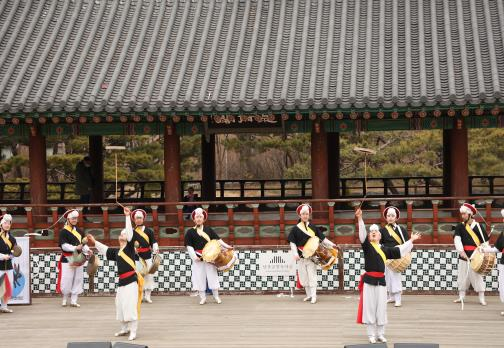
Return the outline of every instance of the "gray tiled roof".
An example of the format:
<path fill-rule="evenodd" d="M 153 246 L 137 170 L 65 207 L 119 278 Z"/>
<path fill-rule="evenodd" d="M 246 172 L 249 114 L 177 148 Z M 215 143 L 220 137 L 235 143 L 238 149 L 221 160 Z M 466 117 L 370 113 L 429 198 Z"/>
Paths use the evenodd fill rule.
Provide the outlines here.
<path fill-rule="evenodd" d="M 504 84 L 504 0 L 360 0 L 23 0 L 1 0 L 0 5 L 0 113 L 59 111 L 240 111 L 292 109 L 325 109 L 461 104 L 500 103 Z"/>

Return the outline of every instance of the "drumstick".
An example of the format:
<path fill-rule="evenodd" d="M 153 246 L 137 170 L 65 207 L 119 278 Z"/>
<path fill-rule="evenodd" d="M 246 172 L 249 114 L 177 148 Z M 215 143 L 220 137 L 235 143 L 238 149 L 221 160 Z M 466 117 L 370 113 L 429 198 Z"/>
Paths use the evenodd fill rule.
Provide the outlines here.
<path fill-rule="evenodd" d="M 118 200 L 118 165 L 117 152 L 115 155 L 115 201 L 118 205 L 124 209 L 124 207 Z"/>
<path fill-rule="evenodd" d="M 367 195 L 367 156 L 370 155 L 374 155 L 378 152 L 375 150 L 367 148 L 355 147 L 352 149 L 356 152 L 365 154 L 364 155 L 364 183 L 365 193 L 362 200 L 358 207 L 359 210 L 362 206 Z"/>
<path fill-rule="evenodd" d="M 364 174 L 365 182 L 364 180 L 365 188 L 365 193 L 361 202 L 359 205 L 358 209 L 361 209 L 362 206 L 366 197 L 367 197 L 367 161 L 367 153 L 365 153 L 364 158 L 364 165 L 365 163 L 364 170 Z"/>
<path fill-rule="evenodd" d="M 118 200 L 118 160 L 117 153 L 118 152 L 114 153 L 115 157 L 115 200 L 116 204 L 117 204 L 124 209 L 125 208 Z M 110 145 L 105 147 L 106 150 L 124 150 L 127 148 L 124 146 L 118 146 Z"/>
<path fill-rule="evenodd" d="M 477 211 L 477 215 L 479 215 L 481 219 L 482 219 L 485 224 L 485 225 L 490 226 L 491 229 L 490 234 L 491 235 L 493 233 L 494 227 L 493 225 L 487 223 L 487 222 L 484 217 L 483 217 L 479 211 L 478 209 Z"/>

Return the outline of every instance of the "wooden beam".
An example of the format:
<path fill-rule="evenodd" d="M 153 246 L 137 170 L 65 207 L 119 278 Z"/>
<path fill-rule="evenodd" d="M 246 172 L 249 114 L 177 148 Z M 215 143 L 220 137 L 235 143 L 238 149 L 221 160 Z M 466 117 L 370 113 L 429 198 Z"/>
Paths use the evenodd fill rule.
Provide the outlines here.
<path fill-rule="evenodd" d="M 464 197 L 469 195 L 468 159 L 468 133 L 467 129 L 443 130 L 443 178 L 444 196 Z"/>
<path fill-rule="evenodd" d="M 47 173 L 46 150 L 46 138 L 38 131 L 34 130 L 29 137 L 29 158 L 30 180 L 30 204 L 47 204 Z M 46 209 L 42 207 L 34 207 L 33 211 L 32 211 L 34 222 L 45 221 L 42 216 L 46 214 Z"/>
<path fill-rule="evenodd" d="M 180 138 L 176 131 L 175 126 L 171 125 L 166 125 L 164 131 L 164 162 L 165 184 L 165 201 L 172 203 L 181 202 L 181 182 L 180 159 Z M 177 210 L 175 205 L 171 206 L 168 206 L 166 210 L 167 213 L 177 214 Z M 173 216 L 174 221 L 177 221 L 176 215 Z"/>
<path fill-rule="evenodd" d="M 215 140 L 215 134 L 210 134 L 207 136 L 203 135 L 201 137 L 201 155 L 202 177 L 201 198 L 205 201 L 214 201 L 216 197 L 216 169 Z M 206 138 L 207 138 L 208 137 L 208 142 Z"/>
<path fill-rule="evenodd" d="M 89 155 L 91 159 L 91 171 L 93 178 L 93 184 L 91 196 L 91 203 L 100 203 L 104 201 L 104 195 L 103 154 L 103 136 L 99 135 L 89 136 Z"/>

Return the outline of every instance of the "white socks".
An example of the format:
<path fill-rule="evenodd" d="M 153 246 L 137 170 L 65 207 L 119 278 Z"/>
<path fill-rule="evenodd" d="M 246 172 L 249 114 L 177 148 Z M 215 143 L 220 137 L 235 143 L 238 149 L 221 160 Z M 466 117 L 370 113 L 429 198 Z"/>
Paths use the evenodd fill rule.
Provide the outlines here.
<path fill-rule="evenodd" d="M 219 296 L 219 291 L 218 289 L 214 289 L 213 291 L 212 289 L 212 293 L 215 300 L 217 304 L 220 304 L 222 302 Z"/>
<path fill-rule="evenodd" d="M 133 321 L 129 322 L 129 326 L 130 334 L 128 340 L 133 340 L 137 337 L 136 336 L 138 325 L 138 321 L 134 320 L 136 321 Z"/>
<path fill-rule="evenodd" d="M 479 297 L 479 301 L 481 305 L 486 306 L 487 304 L 485 300 L 485 295 L 484 291 L 478 293 Z"/>
<path fill-rule="evenodd" d="M 128 325 L 129 327 L 129 322 L 121 321 L 121 328 L 119 332 L 115 333 L 115 335 L 116 337 L 123 336 L 127 335 L 129 332 Z"/>
<path fill-rule="evenodd" d="M 385 333 L 385 327 L 384 325 L 366 324 L 366 326 L 367 334 L 369 338 L 374 337 L 383 337 Z"/>
<path fill-rule="evenodd" d="M 206 292 L 204 291 L 198 291 L 198 292 L 200 299 L 200 305 L 202 305 L 206 303 Z M 219 297 L 219 290 L 217 289 L 213 289 L 212 292 L 214 298 L 217 303 L 219 304 L 222 302 L 220 298 Z"/>
<path fill-rule="evenodd" d="M 151 294 L 152 290 L 145 290 L 144 293 L 144 297 L 146 301 L 146 302 L 151 303 L 152 303 L 151 296 Z"/>
<path fill-rule="evenodd" d="M 311 288 L 307 286 L 308 287 L 305 287 L 306 296 L 307 298 L 311 298 L 312 294 Z"/>

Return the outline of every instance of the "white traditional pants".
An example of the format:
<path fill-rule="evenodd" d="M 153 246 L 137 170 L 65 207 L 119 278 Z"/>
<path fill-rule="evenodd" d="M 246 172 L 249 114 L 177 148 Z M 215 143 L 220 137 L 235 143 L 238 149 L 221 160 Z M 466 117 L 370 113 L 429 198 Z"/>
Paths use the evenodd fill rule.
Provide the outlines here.
<path fill-rule="evenodd" d="M 138 320 L 138 313 L 137 309 L 138 303 L 138 284 L 136 281 L 127 285 L 118 287 L 115 300 L 116 308 L 116 319 L 122 322 L 127 322 L 134 321 Z"/>
<path fill-rule="evenodd" d="M 402 274 L 394 271 L 388 267 L 386 267 L 385 272 L 385 278 L 387 287 L 387 291 L 389 295 L 389 298 L 393 299 L 400 302 L 401 301 L 402 285 Z"/>
<path fill-rule="evenodd" d="M 313 261 L 309 259 L 301 258 L 297 263 L 298 270 L 299 274 L 299 279 L 301 284 L 305 289 L 307 297 L 316 297 L 317 281 L 317 265 Z"/>
<path fill-rule="evenodd" d="M 69 263 L 62 263 L 61 286 L 61 292 L 65 298 L 71 295 L 71 303 L 77 303 L 78 295 L 83 293 L 83 282 L 84 276 L 83 272 L 84 266 L 77 266 L 79 267 L 70 266 Z"/>
<path fill-rule="evenodd" d="M 484 280 L 482 275 L 474 272 L 467 261 L 459 259 L 458 268 L 458 275 L 457 279 L 458 289 L 463 295 L 468 289 L 471 284 L 475 291 L 479 293 L 485 291 L 485 285 Z"/>
<path fill-rule="evenodd" d="M 385 331 L 385 326 L 387 323 L 387 290 L 385 286 L 365 284 L 364 282 L 363 287 L 363 306 L 362 321 L 366 326 L 368 337 L 374 337 L 384 335 Z"/>
<path fill-rule="evenodd" d="M 191 278 L 192 282 L 192 286 L 193 290 L 201 292 L 202 291 L 206 291 L 208 280 L 208 287 L 212 290 L 219 290 L 219 280 L 218 276 L 217 269 L 214 265 L 203 261 L 193 261 L 192 268 L 191 267 L 192 273 Z"/>

